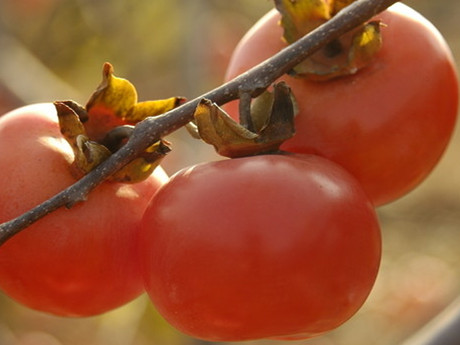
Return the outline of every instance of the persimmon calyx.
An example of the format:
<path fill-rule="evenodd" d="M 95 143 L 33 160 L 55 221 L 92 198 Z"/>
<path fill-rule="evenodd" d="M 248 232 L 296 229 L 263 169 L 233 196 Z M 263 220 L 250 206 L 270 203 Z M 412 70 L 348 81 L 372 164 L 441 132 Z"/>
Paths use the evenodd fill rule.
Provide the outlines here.
<path fill-rule="evenodd" d="M 115 76 L 113 67 L 110 63 L 106 62 L 103 66 L 102 78 L 101 82 L 88 101 L 85 107 L 89 115 L 98 113 L 109 114 L 118 118 L 129 124 L 134 124 L 141 121 L 150 116 L 154 116 L 162 114 L 176 107 L 185 102 L 185 98 L 181 97 L 171 97 L 166 99 L 138 102 L 138 97 L 137 92 L 133 84 L 126 79 Z"/>
<path fill-rule="evenodd" d="M 79 109 L 74 102 L 60 102 L 53 102 L 56 108 L 59 121 L 60 130 L 63 136 L 70 145 L 74 154 L 74 160 L 71 165 L 71 172 L 74 177 L 78 179 L 90 172 L 124 144 L 131 134 L 133 130 L 127 130 L 126 126 L 117 127 L 108 133 L 104 142 L 108 143 L 107 145 L 91 140 L 88 136 L 78 114 L 74 109 Z M 160 163 L 161 161 L 170 150 L 169 144 L 164 140 L 160 140 L 149 147 L 137 158 L 132 161 L 110 177 L 109 180 L 126 183 L 136 183 L 146 179 Z"/>
<path fill-rule="evenodd" d="M 291 75 L 319 81 L 326 80 L 355 73 L 372 62 L 376 54 L 381 48 L 382 44 L 381 25 L 380 21 L 371 21 L 362 25 L 331 42 L 298 65 L 290 73 Z M 294 42 L 330 19 L 342 9 L 356 0 L 274 0 L 277 9 L 281 15 L 280 25 L 284 28 L 282 39 L 289 44 Z"/>
<path fill-rule="evenodd" d="M 194 115 L 195 122 L 199 135 L 203 141 L 214 146 L 218 154 L 232 158 L 268 153 L 278 151 L 282 143 L 293 136 L 295 132 L 294 125 L 295 107 L 290 89 L 283 81 L 274 85 L 274 92 L 266 91 L 252 102 L 251 113 L 254 126 L 254 132 L 233 120 L 221 107 L 204 98 L 196 108 Z"/>
<path fill-rule="evenodd" d="M 185 102 L 185 97 L 171 97 L 166 99 L 138 102 L 137 90 L 128 80 L 114 76 L 113 66 L 107 62 L 103 66 L 102 81 L 91 96 L 85 107 L 73 101 L 58 101 L 54 102 L 57 111 L 61 133 L 71 146 L 74 153 L 74 161 L 71 167 L 74 177 L 79 178 L 88 173 L 124 145 L 132 133 L 133 125 L 150 116 L 157 116 L 175 108 Z M 131 162 L 109 178 L 117 182 L 134 183 L 139 182 L 147 178 L 171 149 L 169 143 L 162 139 L 149 147 Z"/>

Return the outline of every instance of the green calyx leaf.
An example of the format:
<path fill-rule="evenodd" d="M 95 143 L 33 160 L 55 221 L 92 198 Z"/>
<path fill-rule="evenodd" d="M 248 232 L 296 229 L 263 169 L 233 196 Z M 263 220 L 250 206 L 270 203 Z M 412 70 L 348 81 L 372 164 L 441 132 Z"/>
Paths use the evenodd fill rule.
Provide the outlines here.
<path fill-rule="evenodd" d="M 382 38 L 380 30 L 381 23 L 376 21 L 364 24 L 344 35 L 330 43 L 295 67 L 290 73 L 291 75 L 319 81 L 327 80 L 338 77 L 353 74 L 373 61 L 376 54 L 382 47 Z M 289 44 L 294 42 L 330 19 L 342 9 L 357 0 L 275 0 L 275 5 L 282 17 L 280 23 L 284 29 L 283 38 Z"/>
<path fill-rule="evenodd" d="M 197 107 L 194 116 L 199 135 L 203 141 L 214 146 L 216 150 L 220 155 L 232 158 L 268 153 L 277 151 L 282 143 L 293 136 L 295 132 L 294 125 L 295 108 L 290 88 L 282 82 L 274 85 L 273 94 L 267 91 L 254 101 L 251 113 L 255 130 L 251 131 L 234 120 L 222 109 L 209 100 L 203 99 Z"/>

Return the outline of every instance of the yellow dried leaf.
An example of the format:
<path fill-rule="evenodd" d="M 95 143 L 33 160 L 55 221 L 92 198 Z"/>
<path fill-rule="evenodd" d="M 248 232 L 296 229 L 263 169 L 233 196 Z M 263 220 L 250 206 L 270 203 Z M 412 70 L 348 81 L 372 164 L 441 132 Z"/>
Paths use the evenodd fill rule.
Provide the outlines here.
<path fill-rule="evenodd" d="M 76 147 L 76 137 L 79 135 L 86 135 L 86 131 L 77 114 L 73 109 L 64 102 L 54 102 L 56 109 L 59 121 L 60 131 L 65 139 L 67 140 L 72 147 Z"/>
<path fill-rule="evenodd" d="M 172 97 L 167 99 L 162 100 L 158 100 L 146 101 L 137 103 L 132 107 L 128 111 L 124 116 L 124 120 L 128 123 L 136 123 L 141 121 L 150 116 L 156 116 L 167 112 L 173 109 L 182 104 L 186 99 L 182 97 Z"/>
<path fill-rule="evenodd" d="M 281 24 L 284 29 L 284 38 L 288 43 L 292 43 L 312 30 L 331 18 L 332 6 L 332 0 L 275 0 L 275 5 L 277 9 L 282 15 Z"/>
<path fill-rule="evenodd" d="M 162 160 L 167 154 L 171 150 L 168 142 L 164 140 L 160 140 L 146 149 L 143 154 L 126 165 L 109 178 L 110 180 L 118 182 L 129 183 L 135 183 L 140 182 L 149 177 L 156 167 L 160 164 Z"/>
<path fill-rule="evenodd" d="M 92 170 L 111 155 L 111 152 L 104 146 L 96 142 L 90 140 L 86 135 L 86 131 L 77 114 L 74 110 L 63 102 L 54 102 L 55 105 L 59 121 L 60 130 L 64 137 L 70 145 L 74 153 L 74 161 L 72 164 L 71 168 L 73 175 L 77 178 L 81 177 Z"/>
<path fill-rule="evenodd" d="M 135 88 L 127 79 L 116 77 L 113 74 L 113 66 L 107 62 L 103 65 L 103 77 L 101 83 L 92 95 L 86 105 L 86 109 L 89 114 L 94 113 L 112 114 L 118 117 L 123 118 L 127 113 L 137 102 L 138 96 Z"/>
<path fill-rule="evenodd" d="M 113 66 L 109 63 L 103 64 L 102 81 L 96 90 L 94 91 L 86 105 L 86 112 L 87 116 L 84 123 L 87 132 L 91 138 L 98 141 L 102 139 L 107 132 L 116 127 L 126 124 L 135 124 L 150 116 L 154 116 L 162 114 L 182 104 L 186 100 L 182 97 L 173 97 L 162 100 L 151 100 L 138 103 L 138 98 L 136 89 L 128 80 L 115 76 Z"/>

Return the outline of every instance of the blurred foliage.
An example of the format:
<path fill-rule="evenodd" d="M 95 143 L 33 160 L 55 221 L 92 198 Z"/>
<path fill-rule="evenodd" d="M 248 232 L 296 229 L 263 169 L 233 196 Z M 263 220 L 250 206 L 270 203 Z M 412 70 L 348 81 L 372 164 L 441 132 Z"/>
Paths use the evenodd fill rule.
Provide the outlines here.
<path fill-rule="evenodd" d="M 145 97 L 160 93 L 160 97 L 176 93 L 184 93 L 190 96 L 199 94 L 220 82 L 225 62 L 233 47 L 244 32 L 258 16 L 271 6 L 269 0 L 248 2 L 236 1 L 229 2 L 202 0 L 190 1 L 179 0 L 161 1 L 135 1 L 121 0 L 107 1 L 77 0 L 23 0 L 19 1 L 3 1 L 0 10 L 1 24 L 5 33 L 12 35 L 31 52 L 34 56 L 65 81 L 86 94 L 98 82 L 101 64 L 105 61 L 113 63 L 118 74 L 127 77 L 143 92 Z"/>
<path fill-rule="evenodd" d="M 116 74 L 129 79 L 138 88 L 140 100 L 168 97 L 176 95 L 192 98 L 220 84 L 232 49 L 247 29 L 273 5 L 270 0 L 192 0 L 111 0 L 0 0 L 0 111 L 4 112 L 22 104 L 63 99 L 73 99 L 83 104 L 100 81 L 102 64 L 107 60 L 114 64 Z M 362 310 L 346 324 L 324 337 L 289 344 L 326 345 L 395 345 L 418 329 L 457 296 L 460 286 L 460 163 L 460 133 L 458 126 L 451 146 L 434 172 L 419 188 L 397 202 L 379 209 L 384 239 L 384 254 L 381 272 L 374 290 Z M 101 316 L 81 319 L 64 319 L 29 310 L 0 294 L 0 345 L 90 345 L 199 344 L 203 343 L 176 332 L 162 319 L 144 296 L 119 309 Z M 430 19 L 446 38 L 458 63 L 460 58 L 459 2 L 450 0 L 412 0 L 406 2 Z M 180 130 L 169 138 L 175 149 L 165 161 L 164 166 L 171 173 L 184 166 L 201 161 L 218 158 L 209 146 L 190 140 L 186 131 Z M 252 345 L 266 342 L 245 342 Z"/>

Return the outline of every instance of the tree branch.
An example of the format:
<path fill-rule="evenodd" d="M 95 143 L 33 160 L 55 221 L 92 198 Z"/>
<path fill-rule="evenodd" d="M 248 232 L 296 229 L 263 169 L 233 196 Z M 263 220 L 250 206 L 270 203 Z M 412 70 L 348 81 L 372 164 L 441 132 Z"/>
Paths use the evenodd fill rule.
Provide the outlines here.
<path fill-rule="evenodd" d="M 124 146 L 91 172 L 71 186 L 21 216 L 0 225 L 0 245 L 20 231 L 46 215 L 63 206 L 70 207 L 77 202 L 85 200 L 88 194 L 104 180 L 132 160 L 153 143 L 183 126 L 192 120 L 195 109 L 201 99 L 206 98 L 220 105 L 238 98 L 241 92 L 249 92 L 253 97 L 258 95 L 277 79 L 289 71 L 300 62 L 331 41 L 368 20 L 397 1 L 395 0 L 358 0 L 340 12 L 329 21 L 272 57 L 227 83 L 169 112 L 159 116 L 148 118 L 137 125 L 129 141 Z"/>

